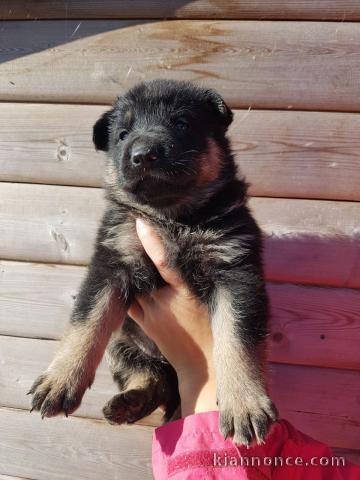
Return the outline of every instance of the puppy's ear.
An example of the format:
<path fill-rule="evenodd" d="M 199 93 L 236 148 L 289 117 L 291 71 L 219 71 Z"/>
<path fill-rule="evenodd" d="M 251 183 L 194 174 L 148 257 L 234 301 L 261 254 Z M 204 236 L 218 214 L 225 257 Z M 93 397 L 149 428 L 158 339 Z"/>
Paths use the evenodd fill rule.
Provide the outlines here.
<path fill-rule="evenodd" d="M 233 120 L 233 114 L 231 110 L 227 105 L 224 100 L 216 91 L 212 90 L 207 90 L 207 95 L 208 101 L 211 106 L 215 111 L 219 118 L 226 130 Z"/>
<path fill-rule="evenodd" d="M 111 116 L 113 112 L 111 109 L 110 111 L 106 112 L 98 119 L 93 128 L 93 142 L 95 146 L 96 150 L 108 151 L 109 145 L 109 131 Z"/>

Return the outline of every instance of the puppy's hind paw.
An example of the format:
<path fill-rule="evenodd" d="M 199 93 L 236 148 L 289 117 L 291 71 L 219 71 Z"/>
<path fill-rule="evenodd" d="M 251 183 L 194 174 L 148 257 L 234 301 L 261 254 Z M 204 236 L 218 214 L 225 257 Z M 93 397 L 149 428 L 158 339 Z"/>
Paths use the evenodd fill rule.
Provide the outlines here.
<path fill-rule="evenodd" d="M 121 424 L 125 423 L 132 424 L 146 416 L 156 409 L 157 405 L 149 396 L 145 390 L 140 390 L 132 389 L 114 396 L 103 408 L 103 413 L 106 420 L 112 424 Z"/>

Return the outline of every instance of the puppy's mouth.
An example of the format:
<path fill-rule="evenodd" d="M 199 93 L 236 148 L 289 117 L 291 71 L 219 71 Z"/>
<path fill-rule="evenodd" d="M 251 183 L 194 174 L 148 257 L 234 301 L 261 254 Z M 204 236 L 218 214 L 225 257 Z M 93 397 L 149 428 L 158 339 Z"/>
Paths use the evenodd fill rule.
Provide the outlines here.
<path fill-rule="evenodd" d="M 128 179 L 123 186 L 124 191 L 140 203 L 162 208 L 171 206 L 182 201 L 186 197 L 186 193 L 194 182 L 194 177 L 177 175 L 159 171 L 152 170 L 144 173 L 139 173 L 136 178 Z"/>
<path fill-rule="evenodd" d="M 151 188 L 158 189 L 167 188 L 177 189 L 177 187 L 185 186 L 192 182 L 196 179 L 198 173 L 194 167 L 195 161 L 193 157 L 191 160 L 175 159 L 171 160 L 160 159 L 156 165 L 149 163 L 142 165 L 137 168 L 125 168 L 123 172 L 123 177 L 125 181 L 124 189 L 131 193 L 145 189 L 149 190 Z M 154 195 L 158 192 L 154 190 Z"/>
<path fill-rule="evenodd" d="M 144 169 L 143 171 L 137 173 L 137 175 L 127 179 L 124 186 L 124 190 L 130 193 L 134 193 L 135 194 L 143 189 L 155 188 L 160 186 L 160 184 L 170 184 L 170 175 L 167 175 L 162 172 L 160 172 L 153 170 L 148 170 Z"/>

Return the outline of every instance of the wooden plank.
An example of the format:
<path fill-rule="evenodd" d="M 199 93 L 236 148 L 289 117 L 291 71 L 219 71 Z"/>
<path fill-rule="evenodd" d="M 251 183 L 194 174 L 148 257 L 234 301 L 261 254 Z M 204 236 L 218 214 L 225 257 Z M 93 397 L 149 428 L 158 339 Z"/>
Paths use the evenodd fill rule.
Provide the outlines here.
<path fill-rule="evenodd" d="M 230 131 L 230 136 L 239 166 L 251 185 L 250 194 L 256 196 L 349 200 L 360 200 L 360 141 L 360 116 L 352 114 L 315 112 L 267 111 L 250 111 L 246 113 L 238 111 Z"/>
<path fill-rule="evenodd" d="M 139 427 L 132 427 L 118 429 L 93 420 L 73 418 L 66 419 L 60 418 L 54 419 L 50 422 L 42 421 L 38 418 L 30 417 L 25 411 L 2 408 L 0 412 L 0 417 L 5 437 L 4 447 L 0 454 L 0 460 L 4 470 L 11 475 L 22 475 L 42 480 L 55 479 L 76 478 L 80 480 L 104 478 L 116 480 L 120 478 L 127 478 L 131 480 L 137 478 L 151 479 L 150 452 L 151 439 L 149 430 L 136 431 Z M 36 441 L 36 457 L 34 457 L 34 445 Z"/>
<path fill-rule="evenodd" d="M 349 448 L 357 449 L 359 445 L 360 433 L 360 425 L 359 412 L 357 398 L 360 385 L 360 376 L 358 371 L 341 370 L 320 368 L 315 368 L 285 365 L 272 365 L 270 373 L 270 391 L 279 409 L 281 417 L 287 419 L 303 432 L 334 447 Z M 344 398 L 344 391 L 350 389 L 349 404 Z"/>
<path fill-rule="evenodd" d="M 19 478 L 21 477 L 16 477 L 5 475 L 0 474 L 0 480 L 32 480 L 28 478 L 30 477 L 27 477 L 27 479 L 23 478 L 25 477 Z"/>
<path fill-rule="evenodd" d="M 230 136 L 239 166 L 251 184 L 250 193 L 255 196 L 352 200 L 360 200 L 360 115 L 343 113 L 239 110 L 235 113 L 235 119 L 230 131 Z M 0 107 L 0 180 L 4 181 L 87 186 L 102 186 L 103 162 L 104 156 L 95 151 L 92 142 L 92 126 L 107 107 L 85 105 L 21 104 L 3 103 Z"/>
<path fill-rule="evenodd" d="M 344 410 L 344 417 L 338 417 L 331 415 L 325 415 L 323 416 L 321 412 L 315 417 L 313 412 L 297 411 L 284 409 L 282 412 L 282 417 L 288 419 L 296 428 L 310 436 L 331 446 L 343 445 L 352 445 L 351 448 L 356 449 L 359 445 L 360 432 L 359 431 L 359 421 L 358 416 L 352 421 L 348 423 L 345 419 L 346 413 Z M 297 395 L 303 395 L 303 391 L 297 391 Z"/>
<path fill-rule="evenodd" d="M 68 419 L 58 418 L 48 422 L 43 420 L 38 416 L 30 416 L 27 411 L 0 408 L 0 423 L 2 427 L 0 458 L 1 467 L 6 475 L 35 478 L 39 480 L 63 480 L 69 478 L 75 478 L 79 480 L 96 480 L 103 478 L 114 480 L 125 478 L 132 480 L 140 478 L 151 479 L 151 444 L 152 428 L 137 426 L 116 428 L 98 420 L 82 419 L 73 417 Z"/>
<path fill-rule="evenodd" d="M 265 246 L 265 266 L 267 279 L 285 282 L 306 283 L 359 288 L 360 284 L 359 218 L 360 206 L 359 202 L 346 202 L 299 200 L 268 198 L 252 198 L 250 202 L 255 215 L 266 235 Z M 102 189 L 2 183 L 0 187 L 0 217 L 2 224 L 2 241 L 0 245 L 0 259 L 72 264 L 80 265 L 88 263 L 92 251 L 92 247 L 98 222 L 103 210 L 103 194 Z"/>
<path fill-rule="evenodd" d="M 360 384 L 359 373 L 355 371 L 273 364 L 270 370 L 270 389 L 282 416 L 293 422 L 303 431 L 334 446 L 345 448 L 357 448 L 360 430 L 357 396 Z M 4 367 L 0 381 L 0 406 L 28 409 L 30 400 L 25 394 L 36 376 L 46 368 L 53 355 L 57 342 L 50 341 L 0 336 L 0 359 Z M 106 367 L 103 363 L 99 369 L 92 389 L 87 392 L 78 415 L 97 418 L 101 418 L 101 409 L 116 391 Z M 159 416 L 151 416 L 147 421 L 152 424 L 159 420 Z"/>
<path fill-rule="evenodd" d="M 123 18 L 191 18 L 195 19 L 210 18 L 245 19 L 281 19 L 334 20 L 360 20 L 360 8 L 357 0 L 324 0 L 316 2 L 312 0 L 276 0 L 270 2 L 266 0 L 222 0 L 218 1 L 204 0 L 191 1 L 187 0 L 169 0 L 165 2 L 161 0 L 134 0 L 128 1 L 108 0 L 95 0 L 90 3 L 79 0 L 69 0 L 65 3 L 61 0 L 49 0 L 45 3 L 37 0 L 3 0 L 0 10 L 0 18 L 9 20 L 52 19 Z"/>
<path fill-rule="evenodd" d="M 1 103 L 0 111 L 0 181 L 27 182 L 66 185 L 89 186 L 99 187 L 103 184 L 102 180 L 104 165 L 104 156 L 96 152 L 92 140 L 92 128 L 95 122 L 108 107 L 83 105 L 25 104 Z"/>
<path fill-rule="evenodd" d="M 5 22 L 2 28 L 2 48 L 0 52 L 0 100 L 13 101 L 41 101 L 83 103 L 108 103 L 127 88 L 140 80 L 162 77 L 198 81 L 219 90 L 232 107 L 312 110 L 359 111 L 360 103 L 357 87 L 360 81 L 360 43 L 359 28 L 356 23 L 277 22 L 176 20 L 156 22 L 134 21 L 87 21 Z"/>
<path fill-rule="evenodd" d="M 85 267 L 63 265 L 0 261 L 0 334 L 5 335 L 52 339 L 59 339 L 65 331 L 76 295 L 82 279 L 86 271 Z"/>
<path fill-rule="evenodd" d="M 268 283 L 268 288 L 272 310 L 271 315 L 271 334 L 269 338 L 269 359 L 276 362 L 293 364 L 352 369 L 360 369 L 358 350 L 360 334 L 360 321 L 358 313 L 360 308 L 360 294 L 357 290 L 297 286 L 293 285 Z M 85 271 L 84 267 L 57 265 L 35 264 L 1 261 L 0 266 L 0 334 L 23 337 L 59 339 L 65 330 L 77 290 Z"/>
<path fill-rule="evenodd" d="M 29 409 L 30 398 L 26 394 L 35 378 L 45 369 L 53 357 L 59 342 L 47 340 L 28 339 L 19 337 L 0 336 L 0 355 L 1 361 L 6 367 L 0 379 L 1 392 L 0 397 L 0 406 L 7 406 L 25 409 Z M 102 410 L 103 406 L 119 391 L 113 381 L 105 360 L 104 359 L 97 371 L 96 377 L 91 389 L 87 391 L 81 406 L 75 413 L 76 416 L 103 419 Z M 160 425 L 161 413 L 157 411 L 139 423 L 147 425 Z"/>
<path fill-rule="evenodd" d="M 333 288 L 305 287 L 272 283 L 268 285 L 271 308 L 271 332 L 269 344 L 269 359 L 276 362 L 307 365 L 311 365 L 360 370 L 360 361 L 358 350 L 360 335 L 360 292 L 356 290 L 349 290 Z"/>
<path fill-rule="evenodd" d="M 104 203 L 102 190 L 98 189 L 21 184 L 12 184 L 2 183 L 0 187 L 0 202 L 1 222 L 4 235 L 2 245 L 0 249 L 0 258 L 75 264 L 87 264 L 91 256 L 97 225 L 103 211 Z"/>
<path fill-rule="evenodd" d="M 359 203 L 280 199 L 253 198 L 250 202 L 254 215 L 265 233 L 265 249 L 264 254 L 265 272 L 268 279 L 282 282 L 303 283 L 359 288 L 360 261 L 359 236 Z"/>

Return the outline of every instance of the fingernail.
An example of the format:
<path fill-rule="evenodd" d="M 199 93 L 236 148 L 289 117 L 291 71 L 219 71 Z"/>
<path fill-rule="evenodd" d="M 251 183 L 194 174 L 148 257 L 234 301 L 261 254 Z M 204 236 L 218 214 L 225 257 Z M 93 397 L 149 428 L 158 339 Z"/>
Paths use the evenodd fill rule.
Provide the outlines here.
<path fill-rule="evenodd" d="M 146 222 L 139 218 L 137 218 L 136 221 L 136 229 L 139 236 L 143 236 L 147 234 L 149 230 L 149 228 Z"/>

